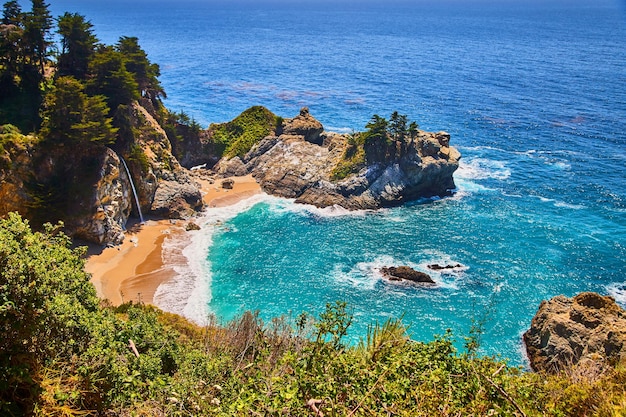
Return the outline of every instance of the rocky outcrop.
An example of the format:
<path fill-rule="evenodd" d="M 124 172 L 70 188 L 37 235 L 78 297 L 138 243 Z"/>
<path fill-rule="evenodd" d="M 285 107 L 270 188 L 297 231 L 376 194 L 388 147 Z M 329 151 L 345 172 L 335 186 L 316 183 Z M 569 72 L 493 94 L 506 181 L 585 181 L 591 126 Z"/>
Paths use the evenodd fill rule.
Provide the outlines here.
<path fill-rule="evenodd" d="M 91 204 L 92 208 L 86 216 L 75 217 L 71 231 L 75 237 L 100 244 L 120 244 L 124 238 L 124 229 L 131 211 L 131 189 L 128 177 L 116 153 L 105 147 L 104 156 L 99 173 L 99 177 L 93 189 Z"/>
<path fill-rule="evenodd" d="M 406 266 L 400 266 L 398 267 L 384 267 L 379 270 L 383 276 L 391 281 L 408 281 L 412 282 L 421 283 L 433 284 L 435 283 L 429 275 L 425 273 L 416 270 L 410 267 Z"/>
<path fill-rule="evenodd" d="M 299 136 L 303 137 L 305 141 L 319 145 L 322 145 L 324 139 L 322 135 L 324 131 L 323 125 L 309 114 L 309 108 L 303 107 L 300 112 L 299 115 L 292 119 L 287 123 L 283 125 L 282 134 L 288 136 Z"/>
<path fill-rule="evenodd" d="M 46 142 L 33 137 L 21 135 L 10 127 L 2 127 L 0 135 L 4 135 L 0 149 L 0 216 L 15 210 L 32 221 L 35 226 L 48 222 L 64 221 L 67 234 L 89 241 L 101 244 L 117 244 L 123 240 L 125 226 L 132 209 L 137 214 L 129 178 L 119 156 L 125 157 L 138 192 L 142 213 L 173 218 L 188 218 L 203 206 L 200 190 L 186 169 L 182 168 L 171 152 L 171 147 L 166 134 L 150 112 L 136 103 L 129 106 L 121 106 L 116 116 L 117 124 L 121 126 L 120 136 L 113 149 L 91 142 L 76 143 Z"/>
<path fill-rule="evenodd" d="M 453 265 L 451 264 L 446 265 L 432 264 L 427 265 L 428 268 L 434 271 L 451 270 L 459 269 L 463 268 L 463 265 L 457 263 Z"/>
<path fill-rule="evenodd" d="M 557 372 L 578 365 L 600 369 L 626 361 L 626 311 L 617 305 L 613 298 L 586 291 L 570 299 L 563 296 L 557 296 L 548 301 L 543 301 L 531 323 L 531 327 L 523 336 L 531 367 L 536 371 Z"/>
<path fill-rule="evenodd" d="M 333 172 L 338 165 L 344 162 L 352 147 L 347 135 L 324 132 L 321 124 L 310 115 L 307 109 L 303 109 L 299 115 L 283 123 L 281 135 L 268 136 L 253 147 L 244 157 L 221 161 L 215 168 L 218 174 L 225 176 L 252 173 L 265 192 L 319 207 L 340 206 L 349 209 L 372 209 L 394 206 L 424 197 L 449 195 L 455 187 L 452 175 L 457 168 L 460 155 L 456 149 L 449 146 L 450 136 L 444 132 L 432 133 L 419 130 L 412 139 L 408 137 L 371 144 L 365 147 L 366 159 L 359 171 L 340 180 L 334 180 Z"/>
<path fill-rule="evenodd" d="M 172 153 L 171 145 L 166 133 L 149 111 L 135 102 L 125 110 L 124 118 L 131 127 L 125 138 L 126 146 L 120 152 L 125 155 L 135 183 L 141 206 L 143 212 L 163 217 L 176 218 L 187 218 L 203 207 L 202 199 L 200 191 L 197 185 L 192 179 L 187 170 L 182 167 Z"/>

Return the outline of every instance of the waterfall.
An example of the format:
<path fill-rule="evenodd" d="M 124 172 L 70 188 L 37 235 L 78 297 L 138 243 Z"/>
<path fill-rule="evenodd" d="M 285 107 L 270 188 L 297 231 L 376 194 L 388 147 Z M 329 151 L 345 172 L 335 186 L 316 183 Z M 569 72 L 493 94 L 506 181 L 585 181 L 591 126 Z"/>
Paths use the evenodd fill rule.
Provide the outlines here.
<path fill-rule="evenodd" d="M 142 225 L 144 223 L 144 219 L 141 210 L 138 197 L 134 183 L 128 167 L 124 159 L 120 156 L 119 157 L 122 162 L 124 166 L 131 185 L 131 187 L 134 197 L 139 215 L 140 221 Z"/>

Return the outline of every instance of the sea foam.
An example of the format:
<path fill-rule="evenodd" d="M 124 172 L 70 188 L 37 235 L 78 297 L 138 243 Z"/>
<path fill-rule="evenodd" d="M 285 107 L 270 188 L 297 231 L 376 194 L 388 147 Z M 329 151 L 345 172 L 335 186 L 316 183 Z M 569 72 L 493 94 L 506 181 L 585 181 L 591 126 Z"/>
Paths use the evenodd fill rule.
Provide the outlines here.
<path fill-rule="evenodd" d="M 213 235 L 218 228 L 223 227 L 223 223 L 261 202 L 273 199 L 265 194 L 258 194 L 241 201 L 234 205 L 216 208 L 208 208 L 196 222 L 202 227 L 200 231 L 189 232 L 180 237 L 168 239 L 163 244 L 163 258 L 165 263 L 173 268 L 176 274 L 171 280 L 160 285 L 155 293 L 154 300 L 155 304 L 164 310 L 180 314 L 201 325 L 206 324 L 211 313 L 208 306 L 211 300 L 211 265 L 207 258 L 213 242 Z"/>

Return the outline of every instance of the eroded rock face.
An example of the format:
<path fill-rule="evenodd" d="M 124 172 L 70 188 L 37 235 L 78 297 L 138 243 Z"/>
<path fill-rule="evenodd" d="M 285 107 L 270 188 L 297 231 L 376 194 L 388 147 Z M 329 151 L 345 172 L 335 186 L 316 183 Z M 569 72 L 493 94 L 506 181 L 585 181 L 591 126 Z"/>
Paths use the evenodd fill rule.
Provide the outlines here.
<path fill-rule="evenodd" d="M 219 175 L 226 175 L 252 173 L 265 192 L 319 207 L 339 206 L 349 209 L 374 209 L 399 205 L 405 202 L 425 197 L 448 195 L 455 187 L 452 176 L 458 165 L 460 154 L 455 148 L 449 146 L 450 136 L 444 132 L 433 133 L 421 131 L 412 139 L 404 138 L 389 143 L 383 140 L 380 145 L 372 145 L 365 149 L 368 161 L 359 172 L 338 181 L 331 180 L 333 170 L 343 159 L 349 145 L 347 136 L 325 132 L 321 124 L 313 118 L 305 107 L 298 116 L 283 123 L 281 135 L 267 137 L 260 142 L 242 159 L 223 160 L 215 167 Z"/>
<path fill-rule="evenodd" d="M 76 219 L 76 224 L 72 233 L 77 237 L 89 241 L 101 244 L 120 244 L 124 238 L 124 228 L 131 211 L 131 189 L 128 177 L 118 156 L 111 150 L 106 148 L 104 157 L 100 171 L 99 179 L 94 187 L 91 215 Z"/>
<path fill-rule="evenodd" d="M 188 218 L 203 207 L 201 194 L 198 186 L 192 179 L 187 170 L 183 168 L 172 154 L 171 144 L 165 132 L 149 111 L 136 102 L 129 107 L 126 117 L 134 128 L 132 137 L 127 139 L 130 143 L 129 147 L 141 150 L 143 162 L 134 160 L 132 152 L 127 158 L 128 163 L 139 197 L 141 207 L 144 214 L 150 213 L 171 218 Z"/>
<path fill-rule="evenodd" d="M 0 153 L 0 216 L 12 211 L 17 211 L 36 225 L 48 222 L 64 221 L 66 234 L 100 244 L 118 244 L 125 238 L 123 231 L 131 211 L 137 214 L 129 178 L 119 156 L 124 155 L 137 190 L 143 214 L 152 214 L 173 218 L 188 218 L 203 206 L 200 190 L 186 169 L 182 168 L 171 152 L 171 146 L 164 131 L 148 110 L 136 103 L 123 109 L 125 113 L 116 115 L 127 124 L 126 133 L 114 146 L 117 152 L 105 146 L 89 142 L 81 143 L 61 143 L 44 142 L 31 138 L 7 142 Z"/>
<path fill-rule="evenodd" d="M 563 296 L 557 296 L 548 301 L 543 301 L 531 323 L 531 327 L 523 336 L 532 369 L 536 371 L 557 372 L 578 364 L 600 368 L 626 362 L 626 311 L 617 305 L 613 298 L 586 291 L 570 299 Z"/>

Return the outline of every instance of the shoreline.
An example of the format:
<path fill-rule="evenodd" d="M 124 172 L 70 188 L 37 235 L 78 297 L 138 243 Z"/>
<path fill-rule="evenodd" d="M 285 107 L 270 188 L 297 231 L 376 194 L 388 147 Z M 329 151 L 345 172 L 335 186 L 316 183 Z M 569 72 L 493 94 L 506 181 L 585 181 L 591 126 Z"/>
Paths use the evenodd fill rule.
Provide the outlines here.
<path fill-rule="evenodd" d="M 194 233 L 185 230 L 187 224 L 194 223 L 194 218 L 185 220 L 149 219 L 143 225 L 137 222 L 129 223 L 124 242 L 120 245 L 113 247 L 103 247 L 92 244 L 88 245 L 88 252 L 85 264 L 85 271 L 91 274 L 91 281 L 95 287 L 99 298 L 106 300 L 116 306 L 128 301 L 154 304 L 154 295 L 160 285 L 174 278 L 176 273 L 172 267 L 164 264 L 163 257 L 163 244 L 169 238 L 183 239 L 187 233 Z M 223 180 L 218 180 L 213 183 L 205 179 L 195 178 L 200 187 L 205 205 L 205 211 L 213 208 L 230 206 L 262 192 L 260 186 L 251 175 L 240 177 L 230 177 L 234 182 L 232 189 L 226 189 L 221 186 Z"/>

